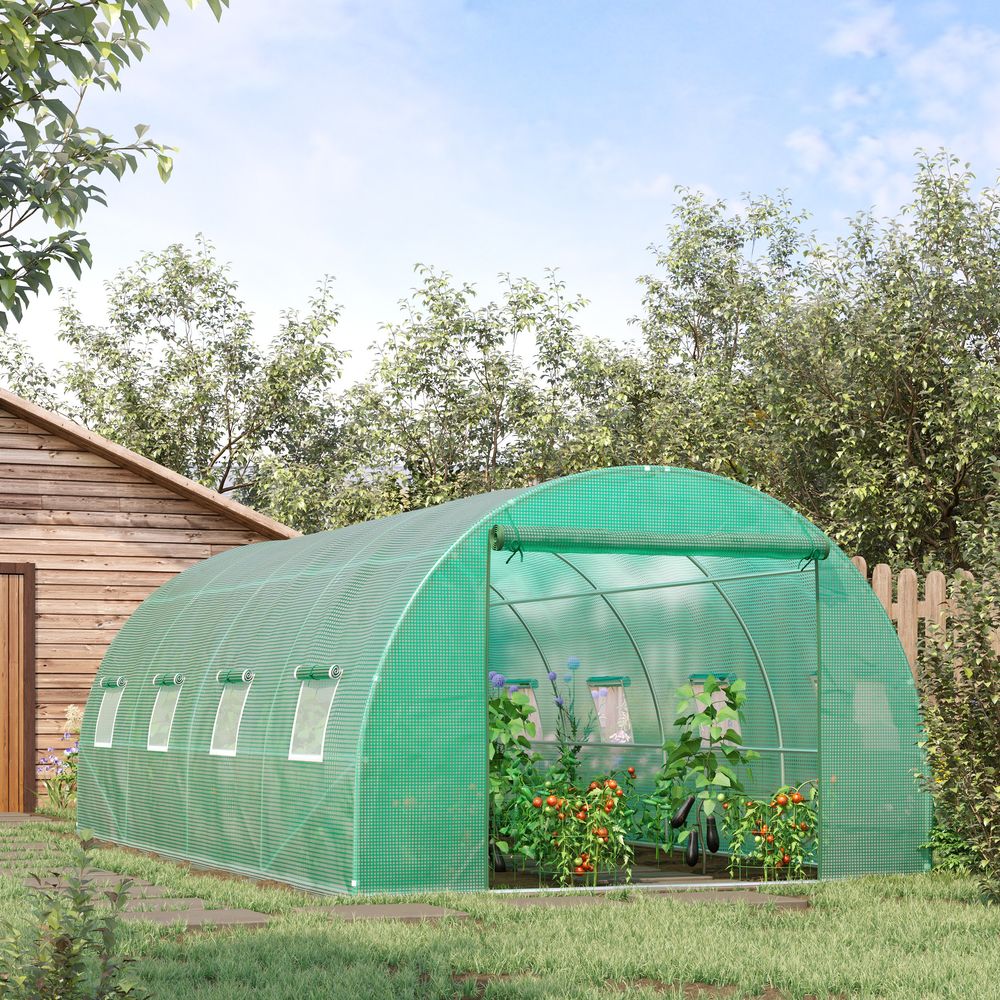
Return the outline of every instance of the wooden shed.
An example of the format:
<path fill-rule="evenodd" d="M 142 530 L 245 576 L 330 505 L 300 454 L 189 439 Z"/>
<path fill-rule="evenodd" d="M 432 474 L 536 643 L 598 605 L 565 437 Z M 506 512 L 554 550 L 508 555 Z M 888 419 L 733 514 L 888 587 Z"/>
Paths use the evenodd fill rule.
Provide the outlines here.
<path fill-rule="evenodd" d="M 48 748 L 65 749 L 65 716 L 70 705 L 83 706 L 107 646 L 127 617 L 155 588 L 190 565 L 232 547 L 265 540 L 290 538 L 298 532 L 0 388 L 0 812 L 32 811 L 36 800 L 36 762 Z"/>

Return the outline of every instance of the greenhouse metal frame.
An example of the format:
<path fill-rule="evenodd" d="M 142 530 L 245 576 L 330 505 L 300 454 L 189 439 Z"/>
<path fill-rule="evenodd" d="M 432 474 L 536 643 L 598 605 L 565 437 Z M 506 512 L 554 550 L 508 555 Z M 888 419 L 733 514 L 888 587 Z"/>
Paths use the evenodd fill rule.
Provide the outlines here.
<path fill-rule="evenodd" d="M 915 776 L 922 768 L 918 700 L 909 664 L 882 606 L 850 561 L 817 527 L 773 498 L 730 480 L 690 470 L 653 466 L 596 470 L 521 489 L 481 495 L 329 532 L 233 549 L 192 567 L 154 592 L 134 613 L 110 646 L 88 702 L 81 734 L 78 824 L 105 840 L 316 891 L 360 894 L 484 889 L 488 886 L 487 703 L 491 670 L 523 684 L 536 708 L 538 752 L 551 759 L 557 709 L 548 678 L 553 673 L 595 720 L 583 752 L 594 773 L 632 766 L 647 786 L 662 763 L 662 741 L 672 735 L 678 688 L 708 675 L 743 678 L 748 683 L 742 741 L 759 752 L 748 791 L 765 795 L 779 785 L 816 781 L 820 804 L 819 877 L 926 870 L 930 804 Z"/>

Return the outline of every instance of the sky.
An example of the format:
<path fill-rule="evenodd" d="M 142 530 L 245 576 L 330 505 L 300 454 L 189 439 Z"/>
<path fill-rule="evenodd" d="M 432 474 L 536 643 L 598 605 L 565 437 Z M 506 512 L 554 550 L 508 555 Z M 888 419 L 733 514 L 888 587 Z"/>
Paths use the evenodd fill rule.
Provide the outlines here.
<path fill-rule="evenodd" d="M 889 215 L 908 199 L 916 150 L 947 147 L 990 183 L 1000 171 L 1000 5 L 993 0 L 800 0 L 611 2 L 601 0 L 234 0 L 218 24 L 204 5 L 192 12 L 175 0 L 170 24 L 147 35 L 152 51 L 124 75 L 122 92 L 95 95 L 84 118 L 121 137 L 147 122 L 150 137 L 177 147 L 173 179 L 162 184 L 152 163 L 120 184 L 108 179 L 108 208 L 91 208 L 82 226 L 93 244 L 94 266 L 78 282 L 68 270 L 56 275 L 56 286 L 72 290 L 88 322 L 104 318 L 104 283 L 141 254 L 205 235 L 231 270 L 265 340 L 276 330 L 284 308 L 303 308 L 323 275 L 332 275 L 343 312 L 335 341 L 354 354 L 347 374 L 357 378 L 369 361 L 369 347 L 415 283 L 417 262 L 446 270 L 492 297 L 500 271 L 541 280 L 545 267 L 557 267 L 569 290 L 591 301 L 580 320 L 586 333 L 627 338 L 641 301 L 636 276 L 651 270 L 650 245 L 663 240 L 680 184 L 731 201 L 784 189 L 823 238 L 843 231 L 845 218 L 865 208 Z M 55 335 L 58 294 L 33 303 L 19 332 L 49 364 L 66 356 Z"/>

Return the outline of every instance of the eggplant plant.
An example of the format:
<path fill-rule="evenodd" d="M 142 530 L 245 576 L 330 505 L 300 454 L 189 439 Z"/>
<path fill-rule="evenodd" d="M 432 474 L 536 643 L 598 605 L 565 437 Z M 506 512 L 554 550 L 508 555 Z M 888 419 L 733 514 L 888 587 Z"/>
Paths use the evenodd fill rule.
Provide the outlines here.
<path fill-rule="evenodd" d="M 665 760 L 656 778 L 651 794 L 644 799 L 646 814 L 652 818 L 647 825 L 646 835 L 656 835 L 655 843 L 667 850 L 686 843 L 685 858 L 692 868 L 699 860 L 702 822 L 705 826 L 704 846 L 711 854 L 719 850 L 720 840 L 715 811 L 728 796 L 744 794 L 740 775 L 750 772 L 750 765 L 759 755 L 743 748 L 738 726 L 746 699 L 746 685 L 742 678 L 729 683 L 710 674 L 697 690 L 689 683 L 677 690 L 679 701 L 675 723 L 679 735 L 664 742 Z"/>

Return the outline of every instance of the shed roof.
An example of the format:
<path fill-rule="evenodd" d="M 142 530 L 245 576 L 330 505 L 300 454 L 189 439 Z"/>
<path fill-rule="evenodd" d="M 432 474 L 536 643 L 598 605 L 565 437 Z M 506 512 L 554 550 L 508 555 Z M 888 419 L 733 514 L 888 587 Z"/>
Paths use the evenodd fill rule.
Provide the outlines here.
<path fill-rule="evenodd" d="M 193 481 L 182 475 L 107 439 L 56 413 L 44 408 L 0 387 L 0 407 L 51 432 L 75 442 L 87 450 L 152 480 L 178 494 L 229 518 L 272 539 L 286 539 L 299 535 L 296 530 Z"/>

